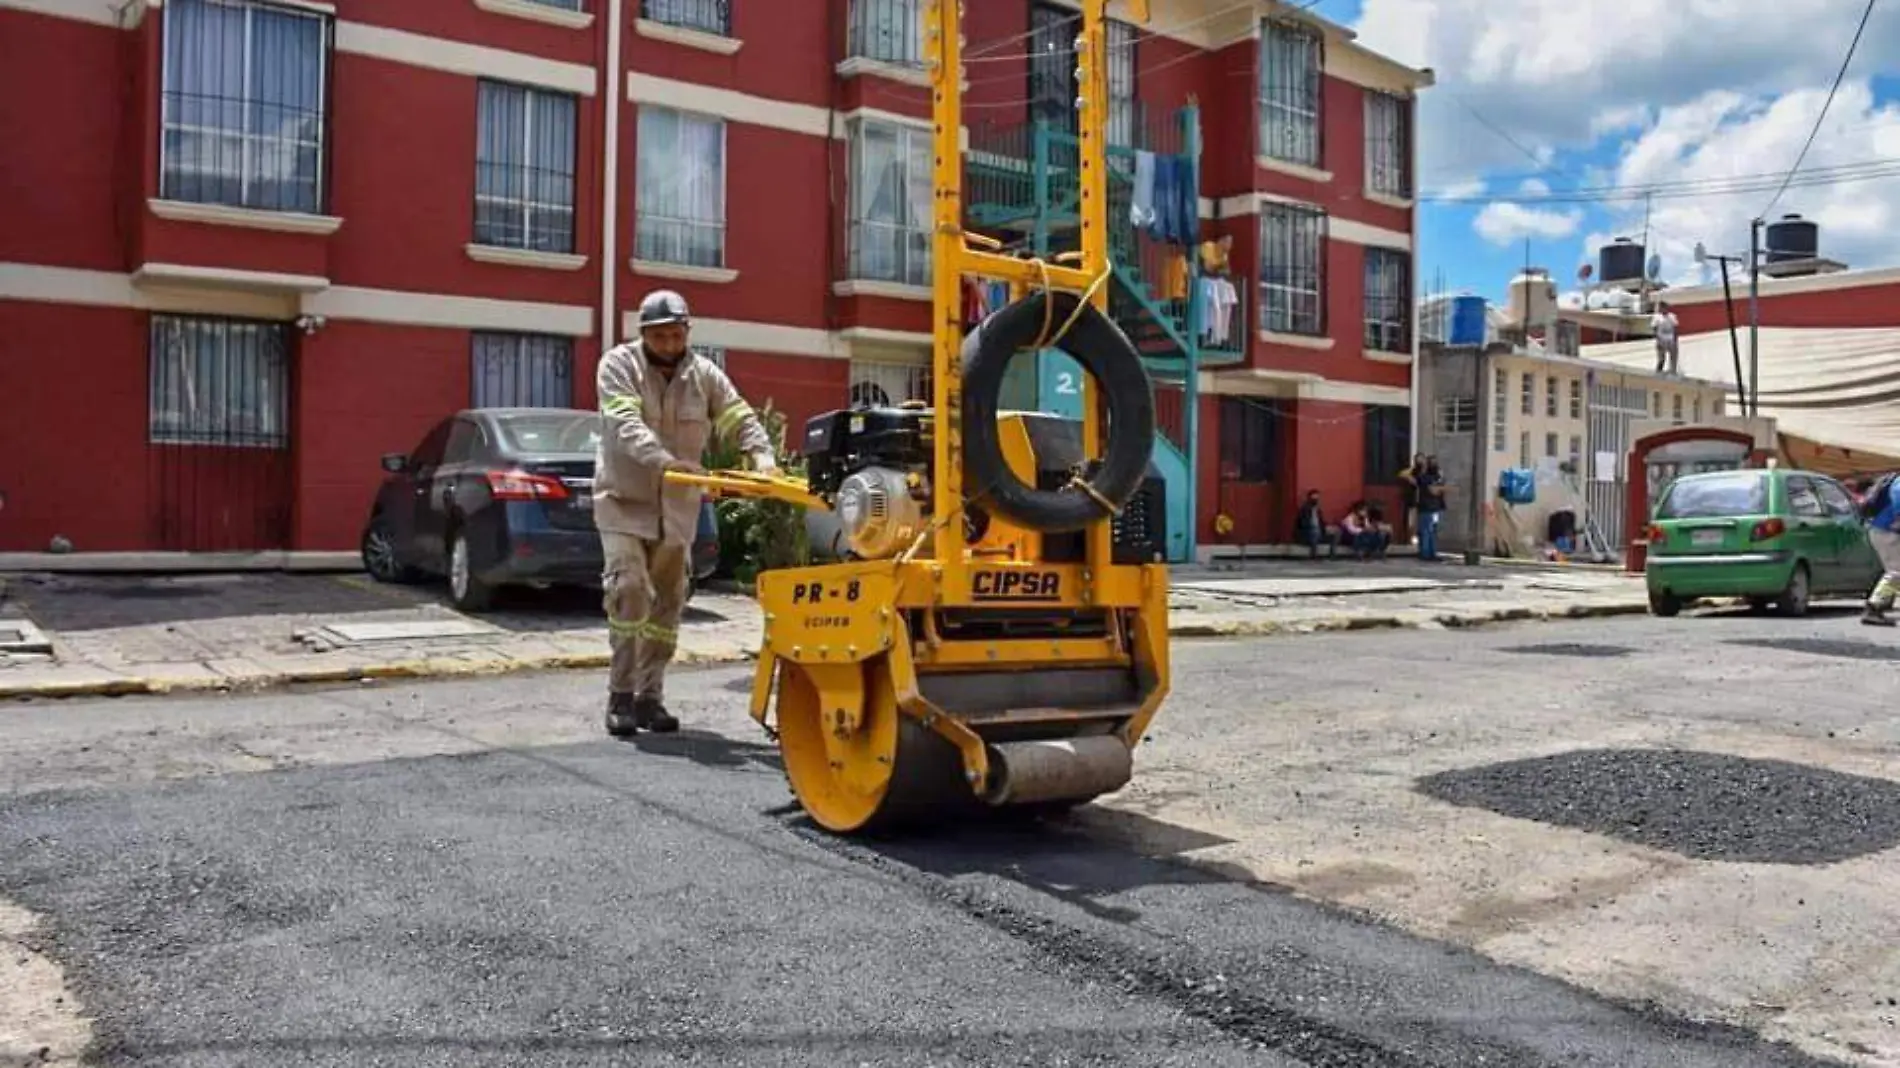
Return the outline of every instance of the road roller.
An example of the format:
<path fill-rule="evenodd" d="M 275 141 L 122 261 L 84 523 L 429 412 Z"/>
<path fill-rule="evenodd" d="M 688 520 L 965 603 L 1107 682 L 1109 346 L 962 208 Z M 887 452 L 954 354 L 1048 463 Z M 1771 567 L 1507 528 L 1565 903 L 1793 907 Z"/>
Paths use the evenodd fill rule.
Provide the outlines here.
<path fill-rule="evenodd" d="M 1155 430 L 1153 385 L 1137 349 L 1105 313 L 1108 246 L 1103 128 L 1106 111 L 1106 0 L 1084 0 L 1077 45 L 1081 151 L 1080 252 L 1050 261 L 1009 254 L 997 243 L 962 229 L 960 40 L 957 3 L 931 0 L 925 30 L 934 109 L 933 378 L 929 401 L 893 406 L 848 408 L 815 416 L 803 427 L 801 480 L 727 471 L 666 476 L 722 494 L 771 497 L 836 514 L 839 561 L 763 572 L 756 581 L 764 628 L 749 710 L 778 746 L 790 787 L 809 818 L 830 833 L 850 835 L 944 823 L 997 807 L 1049 812 L 1085 803 L 1130 782 L 1135 749 L 1169 691 L 1168 574 L 1163 558 L 1162 492 L 1150 466 Z M 1086 372 L 1080 419 L 998 408 L 1007 363 L 1051 347 L 1071 355 Z M 1013 298 L 965 335 L 959 300 L 963 277 L 1005 281 Z M 1135 3 L 1131 15 L 1146 22 L 1146 3 Z"/>

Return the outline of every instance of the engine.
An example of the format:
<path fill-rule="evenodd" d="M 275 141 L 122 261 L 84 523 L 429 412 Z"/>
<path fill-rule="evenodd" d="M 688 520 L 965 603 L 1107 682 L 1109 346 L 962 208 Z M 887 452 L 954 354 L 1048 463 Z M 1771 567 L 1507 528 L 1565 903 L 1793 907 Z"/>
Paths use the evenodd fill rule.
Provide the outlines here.
<path fill-rule="evenodd" d="M 906 549 L 928 526 L 930 502 L 931 412 L 921 406 L 881 407 L 838 410 L 810 418 L 806 425 L 803 453 L 810 491 L 831 500 L 840 523 L 845 548 L 854 556 L 869 559 L 889 557 Z"/>

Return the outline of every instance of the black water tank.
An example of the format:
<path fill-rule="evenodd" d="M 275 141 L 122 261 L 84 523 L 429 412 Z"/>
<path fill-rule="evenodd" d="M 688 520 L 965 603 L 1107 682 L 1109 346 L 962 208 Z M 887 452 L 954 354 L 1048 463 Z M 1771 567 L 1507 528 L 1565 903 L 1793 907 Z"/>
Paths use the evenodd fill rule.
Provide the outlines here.
<path fill-rule="evenodd" d="M 1613 243 L 1601 247 L 1598 279 L 1600 283 L 1607 284 L 1623 281 L 1641 281 L 1645 276 L 1645 246 L 1625 237 L 1618 237 Z"/>
<path fill-rule="evenodd" d="M 1770 263 L 1818 258 L 1818 224 L 1805 220 L 1799 214 L 1786 214 L 1780 220 L 1766 226 L 1765 241 L 1767 252 L 1766 261 Z"/>

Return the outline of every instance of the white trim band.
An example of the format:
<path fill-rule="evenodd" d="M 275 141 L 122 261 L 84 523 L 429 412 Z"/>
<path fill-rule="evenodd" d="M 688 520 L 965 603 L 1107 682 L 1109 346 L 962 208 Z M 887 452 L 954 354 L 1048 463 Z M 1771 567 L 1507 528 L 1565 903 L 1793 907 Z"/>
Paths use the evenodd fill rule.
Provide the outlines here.
<path fill-rule="evenodd" d="M 596 95 L 598 76 L 594 67 L 479 45 L 447 40 L 357 22 L 339 21 L 335 24 L 335 51 L 463 75 L 518 82 L 590 97 Z"/>

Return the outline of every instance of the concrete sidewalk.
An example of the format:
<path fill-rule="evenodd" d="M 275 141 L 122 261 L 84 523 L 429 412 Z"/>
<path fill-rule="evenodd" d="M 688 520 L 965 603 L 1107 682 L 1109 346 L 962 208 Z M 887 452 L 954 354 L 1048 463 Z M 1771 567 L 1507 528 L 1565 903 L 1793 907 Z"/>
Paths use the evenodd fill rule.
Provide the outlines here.
<path fill-rule="evenodd" d="M 383 586 L 365 576 L 276 573 L 97 575 L 62 573 L 0 576 L 0 697 L 14 698 L 247 689 L 368 679 L 475 675 L 567 668 L 604 669 L 609 648 L 597 596 L 583 591 L 522 591 L 481 616 L 463 616 L 447 607 L 436 587 Z M 1641 579 L 1597 571 L 1568 574 L 1498 565 L 1473 568 L 1396 559 L 1374 563 L 1286 561 L 1235 567 L 1178 568 L 1172 586 L 1170 632 L 1184 638 L 1303 633 L 1348 629 L 1475 626 L 1497 621 L 1635 614 L 1647 611 Z M 735 662 L 756 656 L 762 620 L 750 596 L 708 589 L 692 601 L 681 629 L 679 663 Z"/>

